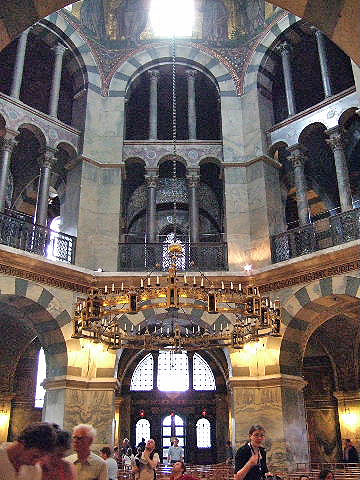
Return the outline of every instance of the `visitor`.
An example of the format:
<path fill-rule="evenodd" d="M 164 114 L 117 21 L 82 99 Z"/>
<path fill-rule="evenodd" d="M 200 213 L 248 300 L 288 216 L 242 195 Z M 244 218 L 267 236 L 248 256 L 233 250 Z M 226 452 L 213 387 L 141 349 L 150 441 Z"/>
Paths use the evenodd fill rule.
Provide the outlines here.
<path fill-rule="evenodd" d="M 235 459 L 235 473 L 234 480 L 260 480 L 267 476 L 271 475 L 268 471 L 266 460 L 266 451 L 261 445 L 265 438 L 265 429 L 260 425 L 253 425 L 249 431 L 249 441 L 236 452 Z"/>
<path fill-rule="evenodd" d="M 157 452 L 155 452 L 155 440 L 151 439 L 147 441 L 144 451 L 136 456 L 133 468 L 133 472 L 136 480 L 154 480 L 156 472 L 156 468 L 160 461 L 159 456 Z"/>
<path fill-rule="evenodd" d="M 320 470 L 319 476 L 319 480 L 333 480 L 335 479 L 334 474 L 331 470 L 325 469 L 321 471 Z"/>
<path fill-rule="evenodd" d="M 185 465 L 183 461 L 179 461 L 174 464 L 172 469 L 172 473 L 169 478 L 169 480 L 197 480 L 196 478 L 191 475 L 185 474 L 186 469 Z"/>
<path fill-rule="evenodd" d="M 359 463 L 359 458 L 357 450 L 350 439 L 345 439 L 344 456 L 344 462 L 349 463 Z"/>
<path fill-rule="evenodd" d="M 56 442 L 56 431 L 53 425 L 45 422 L 31 424 L 23 430 L 15 441 L 0 448 L 0 480 L 18 480 L 23 479 L 40 480 L 42 477 L 42 470 L 40 462 L 46 460 L 46 456 L 54 450 Z"/>
<path fill-rule="evenodd" d="M 129 448 L 126 453 L 123 457 L 122 461 L 124 470 L 131 470 L 132 467 L 134 462 L 134 458 L 135 458 L 132 452 L 132 450 L 133 449 Z M 142 455 L 142 450 L 140 450 L 141 452 Z M 140 448 L 139 446 L 138 448 Z"/>
<path fill-rule="evenodd" d="M 125 438 L 122 443 L 119 454 L 120 458 L 122 458 L 126 453 L 129 447 L 130 449 L 131 447 L 130 442 L 128 438 Z"/>
<path fill-rule="evenodd" d="M 233 462 L 234 455 L 233 453 L 233 449 L 232 445 L 230 441 L 228 441 L 227 440 L 225 449 L 226 451 L 226 458 L 225 462 L 227 465 L 231 465 Z"/>
<path fill-rule="evenodd" d="M 180 461 L 180 462 L 184 460 L 184 452 L 183 448 L 179 446 L 179 439 L 175 437 L 173 440 L 173 445 L 170 446 L 168 450 L 168 464 L 173 464 Z"/>
<path fill-rule="evenodd" d="M 108 471 L 106 462 L 99 456 L 91 452 L 90 448 L 96 436 L 96 431 L 92 425 L 86 424 L 81 424 L 74 427 L 73 432 L 73 448 L 76 453 L 69 456 L 67 460 L 75 465 L 77 473 L 78 480 L 108 480 Z"/>
<path fill-rule="evenodd" d="M 43 474 L 42 480 L 74 480 L 77 478 L 75 466 L 71 463 L 64 459 L 65 454 L 71 449 L 71 434 L 65 430 L 61 430 L 57 425 L 53 425 L 56 430 L 56 441 L 54 451 L 46 457 L 42 464 Z"/>
<path fill-rule="evenodd" d="M 104 447 L 100 450 L 101 456 L 105 461 L 107 465 L 108 471 L 109 480 L 117 480 L 118 476 L 118 465 L 115 459 L 111 457 L 111 451 L 109 447 Z"/>

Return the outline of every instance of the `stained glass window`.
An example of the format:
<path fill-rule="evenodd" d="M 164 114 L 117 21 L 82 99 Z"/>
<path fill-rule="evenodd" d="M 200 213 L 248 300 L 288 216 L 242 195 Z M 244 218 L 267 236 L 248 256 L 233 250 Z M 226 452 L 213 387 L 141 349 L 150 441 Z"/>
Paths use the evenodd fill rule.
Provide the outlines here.
<path fill-rule="evenodd" d="M 141 419 L 137 421 L 136 426 L 136 445 L 138 445 L 142 440 L 143 437 L 145 440 L 146 441 L 150 439 L 150 422 L 146 419 Z"/>
<path fill-rule="evenodd" d="M 158 361 L 158 375 L 157 386 L 160 391 L 188 391 L 189 385 L 188 357 L 186 352 L 176 353 L 172 351 L 160 351 Z"/>
<path fill-rule="evenodd" d="M 36 384 L 35 403 L 35 407 L 39 408 L 43 408 L 44 401 L 45 395 L 45 390 L 41 384 L 45 380 L 46 376 L 46 361 L 44 351 L 42 347 L 39 352 L 38 358 L 37 379 Z"/>
<path fill-rule="evenodd" d="M 139 363 L 135 369 L 132 377 L 130 386 L 130 390 L 137 391 L 149 391 L 153 389 L 153 370 L 154 366 L 153 357 L 151 353 L 147 354 Z"/>
<path fill-rule="evenodd" d="M 193 359 L 193 386 L 194 390 L 216 390 L 215 380 L 214 376 L 208 364 L 199 354 L 195 353 Z"/>
<path fill-rule="evenodd" d="M 206 418 L 202 418 L 197 421 L 196 425 L 196 429 L 197 447 L 200 448 L 210 448 L 211 446 L 211 426 L 209 420 L 205 419 Z"/>

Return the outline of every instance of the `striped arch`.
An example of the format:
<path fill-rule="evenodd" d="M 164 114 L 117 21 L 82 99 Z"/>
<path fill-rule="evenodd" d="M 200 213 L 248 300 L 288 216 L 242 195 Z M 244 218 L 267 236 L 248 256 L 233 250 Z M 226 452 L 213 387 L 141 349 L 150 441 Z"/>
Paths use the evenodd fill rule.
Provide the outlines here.
<path fill-rule="evenodd" d="M 266 92 L 271 81 L 272 74 L 267 71 L 263 64 L 267 57 L 268 51 L 276 40 L 278 36 L 301 19 L 290 13 L 286 13 L 280 20 L 270 26 L 267 30 L 265 34 L 257 45 L 244 68 L 245 72 L 244 81 L 244 93 L 245 93 L 258 88 L 264 93 Z"/>
<path fill-rule="evenodd" d="M 172 58 L 172 45 L 163 45 L 152 45 L 145 47 L 136 53 L 120 65 L 114 74 L 110 84 L 109 96 L 125 96 L 126 90 L 133 75 L 142 67 L 155 60 L 165 58 Z M 220 96 L 237 96 L 236 88 L 230 72 L 220 61 L 209 53 L 203 51 L 193 45 L 188 45 L 176 44 L 176 57 L 182 58 L 193 61 L 201 65 L 213 75 L 219 86 Z"/>
<path fill-rule="evenodd" d="M 355 276 L 340 275 L 338 276 L 325 278 L 314 282 L 297 290 L 283 305 L 282 314 L 282 320 L 285 327 L 280 350 L 280 367 L 281 373 L 292 375 L 301 375 L 303 357 L 307 342 L 314 331 L 323 323 L 337 314 L 347 314 L 346 308 L 357 312 L 360 308 L 360 278 Z"/>
<path fill-rule="evenodd" d="M 67 20 L 65 15 L 59 12 L 55 12 L 44 19 L 49 23 L 51 23 L 57 27 L 57 33 L 63 38 L 64 42 L 69 44 L 69 40 L 73 45 L 72 52 L 81 66 L 83 64 L 82 71 L 87 81 L 86 87 L 99 93 L 101 93 L 101 78 L 97 65 L 85 36 L 83 37 L 80 32 L 73 27 Z"/>
<path fill-rule="evenodd" d="M 71 315 L 63 306 L 63 302 L 56 298 L 51 292 L 40 285 L 27 280 L 11 277 L 2 277 L 0 280 L 0 309 L 3 313 L 7 308 L 11 308 L 19 319 L 24 318 L 27 323 L 33 328 L 39 339 L 45 351 L 47 360 L 47 377 L 50 378 L 56 376 L 66 375 L 68 362 L 66 343 L 61 328 L 65 325 L 71 322 Z"/>

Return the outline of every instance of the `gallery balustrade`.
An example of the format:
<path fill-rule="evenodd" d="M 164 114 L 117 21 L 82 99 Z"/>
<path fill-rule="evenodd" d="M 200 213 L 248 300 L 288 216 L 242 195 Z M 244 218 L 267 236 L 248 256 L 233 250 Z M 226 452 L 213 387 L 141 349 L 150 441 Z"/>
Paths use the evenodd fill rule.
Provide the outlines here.
<path fill-rule="evenodd" d="M 345 212 L 323 218 L 309 224 L 295 228 L 271 237 L 272 253 L 272 262 L 275 263 L 283 261 L 320 250 L 356 240 L 360 238 L 360 208 L 356 208 Z"/>
<path fill-rule="evenodd" d="M 43 256 L 49 259 L 61 261 L 68 263 L 74 263 L 75 256 L 76 238 L 61 232 L 54 231 L 46 227 L 34 224 L 32 217 L 15 211 L 7 210 L 6 213 L 0 213 L 0 243 L 12 247 Z"/>

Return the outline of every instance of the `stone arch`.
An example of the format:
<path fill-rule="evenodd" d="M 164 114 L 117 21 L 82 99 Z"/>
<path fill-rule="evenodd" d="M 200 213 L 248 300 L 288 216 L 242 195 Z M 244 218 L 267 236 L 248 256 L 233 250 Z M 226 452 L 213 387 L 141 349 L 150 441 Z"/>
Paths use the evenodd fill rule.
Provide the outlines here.
<path fill-rule="evenodd" d="M 136 72 L 147 64 L 154 61 L 155 59 L 168 58 L 172 58 L 172 44 L 166 45 L 149 45 L 139 50 L 132 56 L 124 62 L 119 65 L 111 80 L 109 90 L 109 96 L 124 96 L 128 85 Z M 212 74 L 219 86 L 220 96 L 237 96 L 236 87 L 229 67 L 220 62 L 212 53 L 210 49 L 202 50 L 193 44 L 184 44 L 178 43 L 176 47 L 176 56 L 197 63 Z"/>
<path fill-rule="evenodd" d="M 300 20 L 300 18 L 291 13 L 285 12 L 283 17 L 274 24 L 270 25 L 265 31 L 249 57 L 248 61 L 244 68 L 244 85 L 242 93 L 246 93 L 254 89 L 260 88 L 259 89 L 267 92 L 271 76 L 267 70 L 265 65 L 269 51 L 278 36 Z"/>
<path fill-rule="evenodd" d="M 3 277 L 1 282 L 0 309 L 2 312 L 11 311 L 13 317 L 25 322 L 29 328 L 39 339 L 45 351 L 47 362 L 47 377 L 66 375 L 68 362 L 66 341 L 62 331 L 62 327 L 71 322 L 71 316 L 68 310 L 64 308 L 62 302 L 52 293 L 42 286 L 25 279 L 10 277 Z"/>
<path fill-rule="evenodd" d="M 352 310 L 360 309 L 360 277 L 340 275 L 322 279 L 300 288 L 284 302 L 282 311 L 283 333 L 280 350 L 280 370 L 282 374 L 301 375 L 302 361 L 307 341 L 313 332 L 324 322 L 338 313 L 345 315 L 351 315 Z"/>
<path fill-rule="evenodd" d="M 37 123 L 34 118 L 33 123 L 21 123 L 16 127 L 19 132 L 21 128 L 22 129 L 26 129 L 30 131 L 34 136 L 39 143 L 40 144 L 40 148 L 45 148 L 49 140 L 46 133 L 42 127 L 42 126 Z"/>
<path fill-rule="evenodd" d="M 84 75 L 84 87 L 92 89 L 98 92 L 101 90 L 101 80 L 99 70 L 91 49 L 87 41 L 86 37 L 82 35 L 80 31 L 75 29 L 67 20 L 65 16 L 58 12 L 55 12 L 46 17 L 44 21 L 45 26 L 48 23 L 55 25 L 57 27 L 56 31 L 71 48 L 73 54 L 80 67 L 79 74 Z"/>

